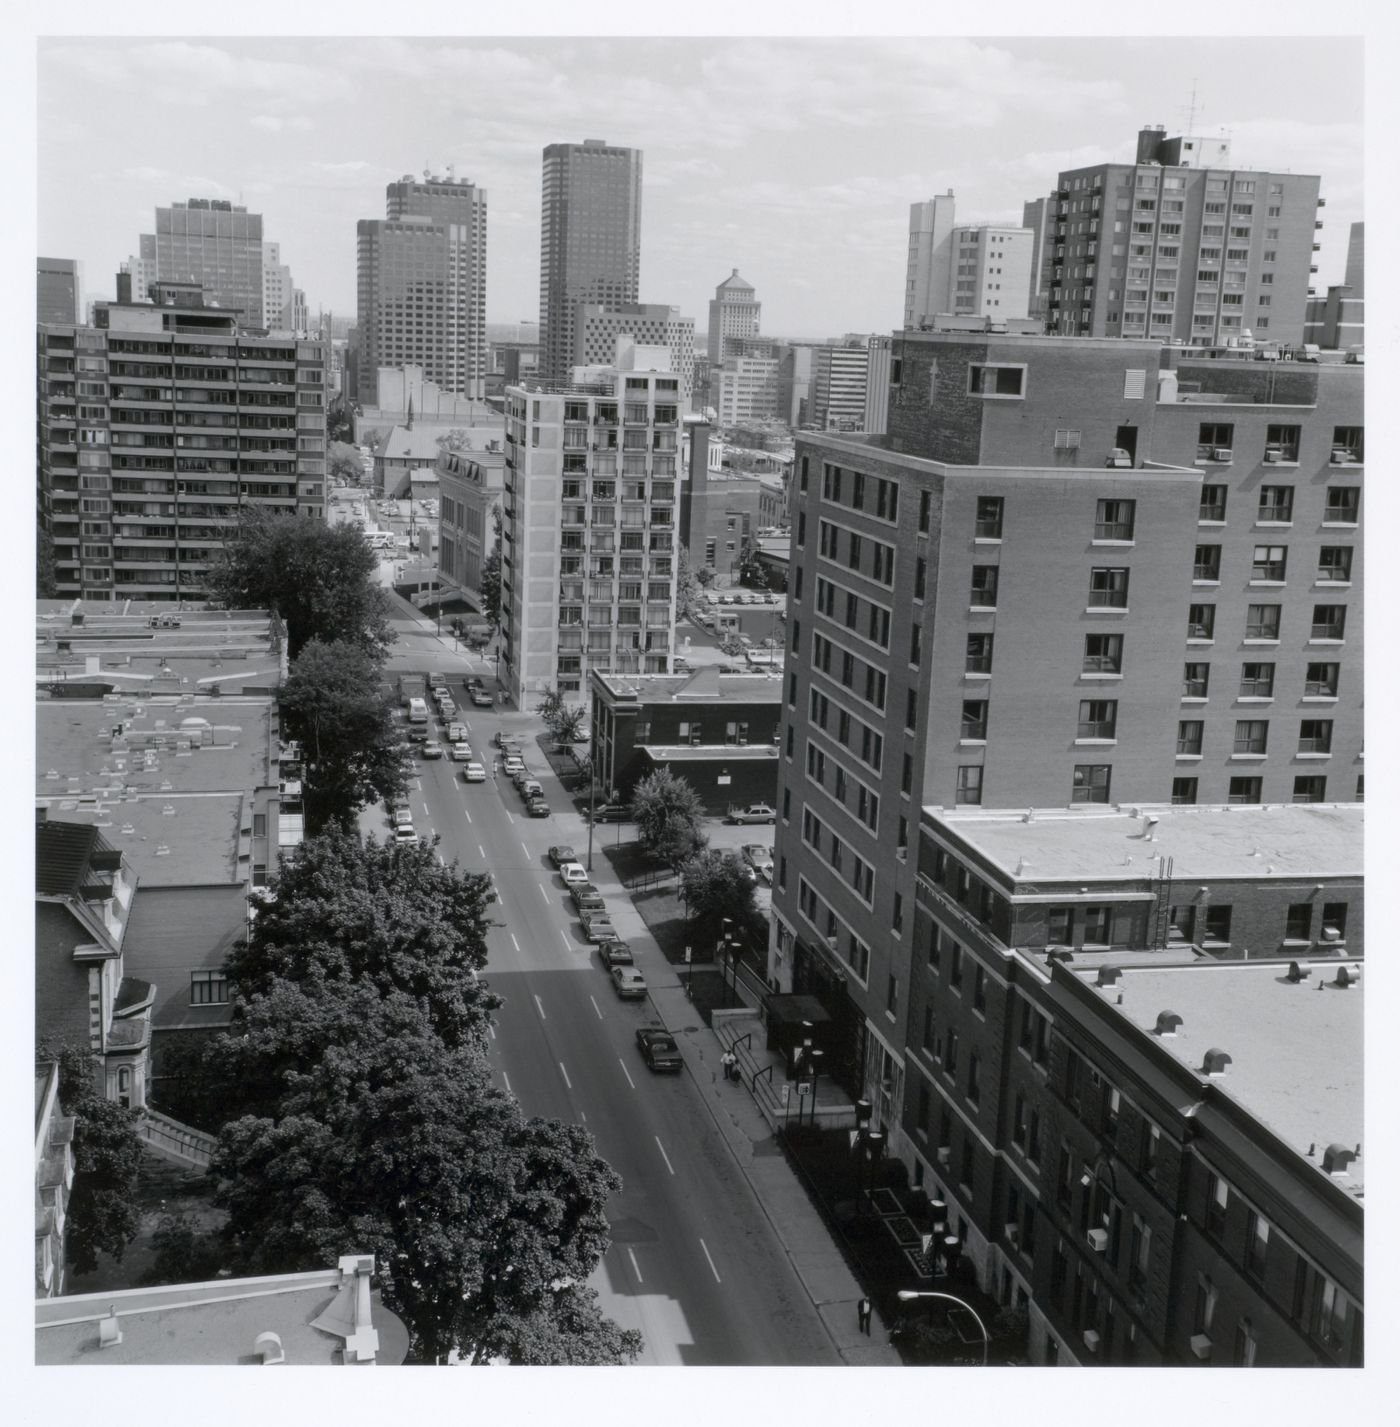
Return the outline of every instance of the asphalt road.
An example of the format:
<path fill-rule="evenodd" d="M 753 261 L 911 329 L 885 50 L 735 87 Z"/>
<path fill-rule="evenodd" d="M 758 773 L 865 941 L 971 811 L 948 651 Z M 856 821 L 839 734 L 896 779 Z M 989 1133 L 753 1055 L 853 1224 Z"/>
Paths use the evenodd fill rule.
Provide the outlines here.
<path fill-rule="evenodd" d="M 593 1280 L 608 1316 L 644 1334 L 643 1364 L 823 1365 L 841 1360 L 754 1195 L 713 1123 L 688 1069 L 677 1076 L 650 1073 L 635 1046 L 634 1030 L 658 1022 L 649 1002 L 621 1002 L 573 915 L 572 906 L 545 850 L 556 842 L 579 844 L 577 818 L 529 819 L 509 779 L 465 785 L 459 763 L 421 760 L 410 799 L 419 836 L 439 835 L 443 860 L 493 872 L 499 895 L 487 969 L 494 990 L 504 998 L 491 1051 L 502 1083 L 530 1113 L 584 1124 L 594 1136 L 599 1152 L 621 1175 L 625 1186 L 608 1204 L 613 1242 Z M 676 980 L 625 897 L 609 897 L 610 909 L 647 979 Z M 473 709 L 460 707 L 474 752 L 490 767 L 491 739 L 500 724 L 527 733 L 535 721 L 528 715 Z M 526 757 L 556 813 L 572 806 L 528 739 Z M 364 826 L 388 831 L 383 808 L 366 810 Z M 434 717 L 432 736 L 445 732 Z"/>

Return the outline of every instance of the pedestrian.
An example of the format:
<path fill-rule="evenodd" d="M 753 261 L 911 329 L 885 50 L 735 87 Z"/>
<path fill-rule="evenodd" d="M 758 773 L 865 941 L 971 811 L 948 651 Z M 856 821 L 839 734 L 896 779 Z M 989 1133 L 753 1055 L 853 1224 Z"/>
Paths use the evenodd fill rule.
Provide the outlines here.
<path fill-rule="evenodd" d="M 721 1056 L 721 1063 L 724 1077 L 728 1082 L 734 1078 L 734 1072 L 737 1061 L 731 1050 L 726 1049 Z"/>
<path fill-rule="evenodd" d="M 871 1335 L 872 1304 L 868 1296 L 862 1296 L 858 1302 L 858 1329 L 867 1336 Z"/>
<path fill-rule="evenodd" d="M 499 759 L 493 759 L 492 774 L 493 780 L 496 780 L 499 772 Z"/>

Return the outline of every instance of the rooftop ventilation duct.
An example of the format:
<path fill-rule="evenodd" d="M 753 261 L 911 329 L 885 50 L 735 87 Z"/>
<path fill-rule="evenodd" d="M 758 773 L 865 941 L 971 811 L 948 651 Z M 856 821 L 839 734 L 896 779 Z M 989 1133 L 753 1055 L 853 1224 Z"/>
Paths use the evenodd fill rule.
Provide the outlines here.
<path fill-rule="evenodd" d="M 1203 1061 L 1202 1072 L 1207 1075 L 1224 1075 L 1226 1067 L 1232 1063 L 1232 1057 L 1224 1051 L 1217 1048 L 1212 1048 L 1206 1051 Z"/>
<path fill-rule="evenodd" d="M 1158 1036 L 1174 1036 L 1183 1023 L 1183 1019 L 1179 1014 L 1169 1011 L 1162 1011 L 1156 1019 L 1155 1032 Z"/>
<path fill-rule="evenodd" d="M 1349 1166 L 1359 1153 L 1359 1147 L 1354 1151 L 1341 1144 L 1334 1143 L 1327 1146 L 1323 1153 L 1322 1164 L 1324 1171 L 1329 1174 L 1338 1174 L 1347 1172 Z"/>
<path fill-rule="evenodd" d="M 279 1335 L 271 1331 L 265 1331 L 256 1337 L 254 1343 L 254 1352 L 262 1365 L 276 1365 L 286 1363 L 285 1355 Z"/>

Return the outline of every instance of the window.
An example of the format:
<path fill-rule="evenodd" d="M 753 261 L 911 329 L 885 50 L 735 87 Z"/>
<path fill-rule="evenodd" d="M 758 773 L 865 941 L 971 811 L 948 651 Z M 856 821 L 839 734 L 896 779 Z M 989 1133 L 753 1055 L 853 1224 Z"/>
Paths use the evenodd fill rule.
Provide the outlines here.
<path fill-rule="evenodd" d="M 1317 580 L 1330 583 L 1351 583 L 1352 547 L 1322 547 L 1319 552 Z"/>
<path fill-rule="evenodd" d="M 1273 698 L 1275 667 L 1274 663 L 1254 662 L 1246 662 L 1241 667 L 1240 698 Z"/>
<path fill-rule="evenodd" d="M 1133 1213 L 1131 1223 L 1128 1276 L 1130 1289 L 1139 1294 L 1144 1292 L 1147 1285 L 1151 1254 L 1151 1229 L 1140 1215 Z"/>
<path fill-rule="evenodd" d="M 955 989 L 959 989 L 962 985 L 963 973 L 963 960 L 961 944 L 955 941 L 950 941 L 949 980 L 950 986 Z M 960 869 L 960 882 L 965 879 L 967 875 L 965 869 Z"/>
<path fill-rule="evenodd" d="M 1210 1335 L 1217 1296 L 1216 1290 L 1210 1278 L 1203 1274 L 1198 1276 L 1193 1322 L 1195 1333 L 1199 1335 Z"/>
<path fill-rule="evenodd" d="M 982 798 L 982 768 L 979 764 L 958 766 L 955 801 L 959 805 L 980 805 Z"/>
<path fill-rule="evenodd" d="M 1223 484 L 1206 484 L 1202 486 L 1198 519 L 1203 522 L 1224 522 L 1226 517 L 1227 486 Z"/>
<path fill-rule="evenodd" d="M 1083 940 L 1085 944 L 1096 945 L 1108 945 L 1111 940 L 1111 908 L 1105 905 L 1087 907 L 1083 908 L 1084 926 Z"/>
<path fill-rule="evenodd" d="M 966 658 L 965 669 L 967 673 L 990 674 L 992 666 L 993 642 L 994 636 L 988 632 L 984 634 L 968 634 L 966 641 Z"/>
<path fill-rule="evenodd" d="M 1268 720 L 1237 720 L 1235 725 L 1234 742 L 1234 754 L 1261 755 L 1267 754 Z"/>
<path fill-rule="evenodd" d="M 1024 395 L 1025 377 L 1025 366 L 983 364 L 970 364 L 968 392 L 975 395 L 1002 397 L 1020 397 Z"/>
<path fill-rule="evenodd" d="M 1084 673 L 1121 673 L 1123 637 L 1118 634 L 1090 634 L 1085 636 Z M 990 635 L 984 637 L 991 640 Z"/>
<path fill-rule="evenodd" d="M 1261 522 L 1291 523 L 1293 506 L 1294 486 L 1264 486 L 1260 488 L 1257 519 Z"/>
<path fill-rule="evenodd" d="M 966 1086 L 966 1094 L 968 1101 L 975 1105 L 979 1104 L 980 1096 L 980 1052 L 974 1048 L 970 1053 Z"/>
<path fill-rule="evenodd" d="M 979 964 L 974 968 L 973 1006 L 975 1010 L 985 1013 L 986 1009 L 986 978 L 985 969 Z"/>
<path fill-rule="evenodd" d="M 1189 662 L 1184 665 L 1183 688 L 1183 697 L 1190 699 L 1206 699 L 1208 695 L 1210 664 L 1205 662 Z"/>
<path fill-rule="evenodd" d="M 924 600 L 926 591 L 927 561 L 921 556 L 916 558 L 914 588 L 913 597 L 917 600 Z M 974 570 L 974 588 L 976 580 L 976 574 Z"/>
<path fill-rule="evenodd" d="M 960 737 L 965 740 L 986 741 L 988 701 L 984 699 L 978 700 L 963 700 L 962 707 Z"/>
<path fill-rule="evenodd" d="M 1110 795 L 1111 765 L 1075 765 L 1073 773 L 1071 803 L 1109 803 Z"/>
<path fill-rule="evenodd" d="M 1198 781 L 1197 777 L 1174 777 L 1172 783 L 1171 804 L 1178 806 L 1190 806 L 1195 805 L 1197 801 Z"/>
<path fill-rule="evenodd" d="M 195 1005 L 225 1005 L 229 1000 L 227 976 L 223 971 L 195 971 L 191 973 L 190 1004 Z"/>
<path fill-rule="evenodd" d="M 922 643 L 922 631 L 919 625 L 912 625 L 910 632 L 910 645 L 908 662 L 913 666 L 917 667 L 921 661 Z"/>
<path fill-rule="evenodd" d="M 1255 545 L 1253 550 L 1250 580 L 1283 583 L 1286 577 L 1287 546 L 1278 545 Z"/>
<path fill-rule="evenodd" d="M 1236 776 L 1229 779 L 1227 800 L 1230 804 L 1243 805 L 1257 805 L 1262 803 L 1262 778 L 1255 776 Z"/>
<path fill-rule="evenodd" d="M 1135 500 L 1108 499 L 1097 501 L 1094 534 L 1094 540 L 1132 541 L 1133 537 L 1135 516 Z"/>
<path fill-rule="evenodd" d="M 1295 775 L 1293 786 L 1292 803 L 1320 803 L 1326 801 L 1326 775 Z"/>
<path fill-rule="evenodd" d="M 1345 940 L 1348 907 L 1346 903 L 1328 903 L 1323 905 L 1322 916 L 1322 939 L 1331 942 L 1337 942 Z"/>
<path fill-rule="evenodd" d="M 925 535 L 930 531 L 931 517 L 931 492 L 925 490 L 920 493 L 920 499 L 918 521 L 918 532 Z"/>
<path fill-rule="evenodd" d="M 1301 428 L 1296 425 L 1270 424 L 1266 431 L 1265 462 L 1297 462 L 1299 439 Z"/>
<path fill-rule="evenodd" d="M 916 687 L 911 687 L 906 690 L 906 704 L 905 725 L 906 729 L 915 730 L 917 723 L 918 700 Z"/>
<path fill-rule="evenodd" d="M 1249 1368 L 1255 1365 L 1257 1349 L 1257 1341 L 1254 1336 L 1251 1323 L 1248 1318 L 1241 1318 L 1236 1326 L 1234 1343 L 1233 1360 L 1235 1366 Z"/>
<path fill-rule="evenodd" d="M 1331 719 L 1303 719 L 1300 725 L 1299 753 L 1330 753 L 1333 723 Z"/>
<path fill-rule="evenodd" d="M 1308 697 L 1336 697 L 1339 681 L 1339 664 L 1327 662 L 1309 662 L 1306 667 L 1304 694 Z"/>
<path fill-rule="evenodd" d="M 1092 608 L 1127 608 L 1129 571 L 1127 567 L 1097 567 L 1092 570 L 1088 605 Z"/>
<path fill-rule="evenodd" d="M 895 1014 L 898 1002 L 898 983 L 895 974 L 889 974 L 887 984 L 886 1010 L 889 1015 Z"/>
<path fill-rule="evenodd" d="M 1312 614 L 1311 635 L 1312 640 L 1323 640 L 1342 641 L 1345 635 L 1346 605 L 1314 605 Z"/>
<path fill-rule="evenodd" d="M 975 532 L 976 538 L 989 539 L 998 539 L 1002 537 L 1004 506 L 1004 500 L 1000 497 L 978 497 L 976 505 Z"/>
<path fill-rule="evenodd" d="M 1083 700 L 1079 705 L 1077 737 L 1081 739 L 1114 739 L 1116 735 L 1116 716 L 1118 704 L 1116 700 Z"/>
<path fill-rule="evenodd" d="M 1262 640 L 1277 642 L 1279 638 L 1281 606 L 1274 604 L 1250 604 L 1247 610 L 1245 633 L 1245 639 Z"/>
<path fill-rule="evenodd" d="M 1335 427 L 1332 442 L 1332 453 L 1344 452 L 1355 461 L 1364 461 L 1364 431 L 1362 427 Z"/>
<path fill-rule="evenodd" d="M 1220 579 L 1221 546 L 1216 543 L 1195 546 L 1193 569 L 1193 580 L 1199 582 L 1218 583 Z"/>
<path fill-rule="evenodd" d="M 994 565 L 979 565 L 972 568 L 970 605 L 979 608 L 996 608 L 999 579 L 999 567 Z"/>
<path fill-rule="evenodd" d="M 1200 756 L 1202 752 L 1204 722 L 1200 720 L 1183 720 L 1178 722 L 1177 755 Z"/>
<path fill-rule="evenodd" d="M 958 1055 L 958 1036 L 955 1030 L 950 1030 L 945 1038 L 943 1060 L 945 1072 L 950 1078 L 956 1074 Z"/>
<path fill-rule="evenodd" d="M 1312 924 L 1313 908 L 1310 902 L 1289 904 L 1287 909 L 1284 936 L 1286 940 L 1308 942 L 1312 941 Z"/>
<path fill-rule="evenodd" d="M 1205 1225 L 1206 1231 L 1214 1238 L 1218 1239 L 1223 1235 L 1230 1196 L 1229 1186 L 1215 1174 L 1210 1173 L 1207 1182 Z"/>
<path fill-rule="evenodd" d="M 1359 517 L 1359 487 L 1336 487 L 1328 486 L 1326 494 L 1326 502 L 1323 521 L 1330 523 L 1357 524 Z"/>

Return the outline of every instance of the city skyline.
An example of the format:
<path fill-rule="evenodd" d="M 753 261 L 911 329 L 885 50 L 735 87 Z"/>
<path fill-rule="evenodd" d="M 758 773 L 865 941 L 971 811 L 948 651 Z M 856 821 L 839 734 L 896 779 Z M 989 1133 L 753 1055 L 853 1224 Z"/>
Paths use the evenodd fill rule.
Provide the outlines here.
<path fill-rule="evenodd" d="M 1139 127 L 1160 122 L 1169 132 L 1230 133 L 1234 165 L 1319 174 L 1328 204 L 1315 287 L 1342 281 L 1350 222 L 1362 219 L 1360 39 L 743 39 L 99 39 L 41 39 L 38 48 L 38 250 L 81 262 L 85 298 L 113 295 L 116 266 L 133 252 L 154 208 L 193 197 L 225 198 L 261 213 L 312 310 L 355 311 L 355 221 L 378 208 L 387 182 L 451 165 L 490 195 L 487 321 L 526 322 L 538 315 L 541 158 L 546 144 L 598 138 L 644 151 L 640 296 L 703 320 L 714 286 L 735 266 L 763 293 L 765 330 L 794 337 L 891 330 L 900 325 L 909 205 L 953 188 L 962 222 L 1019 222 L 1023 202 L 1049 191 L 1059 170 L 1130 158 Z M 114 103 L 117 92 L 144 94 L 144 104 Z"/>

